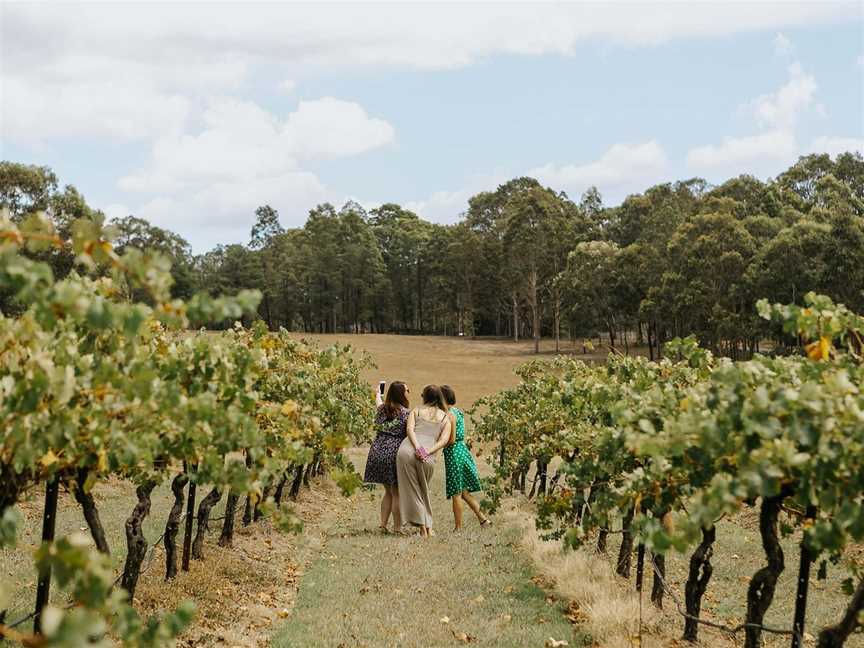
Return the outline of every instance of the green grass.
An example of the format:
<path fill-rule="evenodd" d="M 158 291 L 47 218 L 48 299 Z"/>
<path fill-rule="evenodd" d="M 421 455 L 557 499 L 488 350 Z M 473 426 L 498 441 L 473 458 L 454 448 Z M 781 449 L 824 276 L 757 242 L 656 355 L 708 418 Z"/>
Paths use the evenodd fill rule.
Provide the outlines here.
<path fill-rule="evenodd" d="M 531 580 L 535 573 L 527 556 L 518 548 L 521 530 L 502 524 L 482 529 L 466 508 L 465 528 L 459 533 L 452 532 L 452 513 L 444 496 L 443 465 L 437 465 L 433 485 L 433 507 L 436 535 L 426 541 L 418 536 L 384 536 L 377 532 L 380 491 L 362 491 L 323 532 L 325 537 L 320 556 L 304 574 L 293 613 L 275 632 L 272 645 L 277 648 L 313 646 L 449 646 L 469 642 L 479 645 L 508 647 L 543 646 L 550 637 L 576 646 L 582 643 L 562 614 L 562 604 Z M 359 467 L 363 465 L 363 456 L 354 459 Z"/>

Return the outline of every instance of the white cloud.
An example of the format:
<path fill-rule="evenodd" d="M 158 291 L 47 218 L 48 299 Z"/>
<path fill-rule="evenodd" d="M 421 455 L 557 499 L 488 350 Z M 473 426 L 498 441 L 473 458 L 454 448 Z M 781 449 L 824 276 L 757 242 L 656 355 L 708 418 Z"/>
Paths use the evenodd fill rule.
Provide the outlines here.
<path fill-rule="evenodd" d="M 443 190 L 435 192 L 425 199 L 405 202 L 404 207 L 427 220 L 439 223 L 456 223 L 460 216 L 468 208 L 468 199 L 480 190 L 466 189 L 462 189 L 454 191 Z M 485 187 L 487 191 L 491 187 Z"/>
<path fill-rule="evenodd" d="M 762 128 L 763 132 L 751 135 L 724 138 L 720 144 L 693 147 L 687 154 L 687 166 L 700 172 L 729 173 L 739 173 L 746 172 L 764 175 L 774 174 L 784 165 L 791 164 L 800 153 L 795 131 L 802 115 L 811 111 L 822 117 L 828 116 L 824 104 L 815 101 L 818 86 L 813 75 L 805 73 L 799 63 L 795 62 L 788 66 L 788 81 L 774 92 L 764 94 L 744 105 L 744 112 L 751 115 L 757 127 Z"/>
<path fill-rule="evenodd" d="M 658 142 L 652 140 L 642 143 L 621 143 L 613 145 L 599 159 L 582 164 L 555 165 L 549 164 L 516 173 L 477 174 L 460 189 L 436 191 L 426 198 L 404 203 L 405 208 L 413 211 L 424 218 L 438 223 L 455 223 L 468 207 L 468 199 L 481 191 L 488 191 L 516 175 L 524 175 L 535 178 L 556 191 L 564 190 L 575 200 L 590 186 L 597 186 L 604 198 L 605 204 L 616 204 L 632 193 L 643 190 L 652 184 L 666 180 L 669 169 L 669 162 L 665 152 Z"/>
<path fill-rule="evenodd" d="M 520 54 L 571 53 L 577 41 L 598 37 L 625 44 L 655 44 L 677 38 L 721 36 L 736 33 L 807 26 L 857 16 L 855 3 L 808 4 L 768 3 L 694 3 L 666 5 L 646 2 L 623 5 L 410 4 L 377 6 L 366 3 L 345 4 L 335 11 L 332 6 L 308 4 L 265 4 L 252 11 L 242 4 L 215 3 L 202 10 L 201 5 L 172 5 L 170 20 L 146 4 L 107 5 L 98 3 L 53 6 L 25 5 L 5 8 L 10 46 L 29 56 L 41 51 L 43 57 L 83 48 L 176 60 L 188 51 L 207 52 L 249 51 L 254 56 L 281 60 L 288 64 L 337 62 L 342 65 L 392 65 L 437 68 L 467 64 L 496 52 Z M 52 39 L 33 41 L 34 36 Z"/>
<path fill-rule="evenodd" d="M 33 53 L 25 58 L 13 46 L 15 36 L 6 33 L 5 24 L 2 32 L 3 82 L 3 135 L 13 141 L 34 144 L 54 139 L 86 137 L 101 137 L 126 141 L 147 139 L 180 131 L 186 125 L 198 96 L 209 89 L 236 90 L 248 71 L 245 55 L 215 53 L 211 57 L 190 51 L 180 60 L 165 60 L 155 51 L 129 59 L 122 50 L 113 54 L 65 47 L 62 41 L 47 51 L 59 50 L 56 56 Z"/>
<path fill-rule="evenodd" d="M 129 140 L 175 133 L 184 126 L 191 105 L 212 94 L 228 94 L 248 87 L 256 71 L 268 66 L 290 74 L 291 82 L 319 72 L 322 67 L 392 66 L 437 69 L 468 65 L 499 53 L 532 56 L 547 54 L 572 55 L 578 44 L 592 38 L 626 46 L 652 45 L 680 38 L 706 38 L 751 31 L 784 29 L 856 16 L 856 4 L 693 3 L 671 5 L 517 4 L 349 4 L 335 8 L 326 4 L 264 4 L 251 11 L 241 3 L 172 4 L 169 18 L 146 3 L 6 4 L 0 29 L 4 82 L 3 137 L 25 142 L 58 137 L 99 136 Z"/>
<path fill-rule="evenodd" d="M 53 138 L 105 136 L 123 140 L 145 139 L 166 132 L 179 132 L 188 117 L 190 110 L 190 101 L 182 95 L 161 92 L 151 86 L 141 85 L 131 81 L 117 82 L 94 79 L 71 82 L 64 81 L 35 84 L 13 75 L 3 80 L 3 106 L 2 135 L 13 141 L 38 144 Z"/>
<path fill-rule="evenodd" d="M 720 145 L 709 145 L 697 147 L 688 152 L 687 163 L 691 168 L 703 170 L 724 170 L 737 168 L 739 172 L 743 169 L 752 169 L 754 164 L 759 165 L 765 162 L 786 162 L 794 160 L 798 147 L 794 135 L 787 130 L 777 130 L 757 135 L 741 137 L 726 137 Z"/>
<path fill-rule="evenodd" d="M 124 204 L 112 203 L 102 208 L 103 212 L 109 220 L 124 218 L 132 214 L 132 210 Z"/>
<path fill-rule="evenodd" d="M 287 227 L 301 226 L 305 221 L 309 208 L 328 199 L 327 189 L 313 173 L 301 171 L 289 171 L 272 177 L 233 179 L 200 186 L 197 190 L 158 196 L 143 203 L 134 213 L 157 225 L 175 231 L 189 240 L 197 254 L 220 244 L 248 242 L 249 233 L 255 219 L 254 211 L 259 205 L 270 204 L 279 210 L 281 223 Z"/>
<path fill-rule="evenodd" d="M 814 139 L 809 148 L 811 152 L 818 153 L 829 153 L 832 157 L 841 153 L 850 152 L 858 152 L 864 155 L 864 138 L 822 136 Z"/>
<path fill-rule="evenodd" d="M 359 154 L 392 142 L 395 135 L 392 126 L 382 119 L 370 118 L 359 104 L 329 97 L 300 103 L 297 109 L 282 120 L 252 102 L 226 98 L 212 99 L 203 115 L 204 129 L 197 135 L 176 135 L 160 138 L 154 145 L 150 167 L 119 179 L 118 186 L 127 191 L 162 192 L 189 189 L 200 183 L 248 180 L 278 176 L 297 169 L 301 160 L 344 157 Z"/>
<path fill-rule="evenodd" d="M 657 141 L 653 140 L 641 143 L 619 143 L 612 146 L 598 159 L 590 163 L 558 166 L 549 164 L 530 170 L 527 174 L 556 189 L 564 189 L 572 196 L 578 196 L 592 185 L 597 186 L 603 195 L 611 194 L 620 198 L 622 193 L 644 189 L 646 185 L 663 180 L 668 172 L 669 164 L 665 151 Z"/>
<path fill-rule="evenodd" d="M 814 76 L 804 73 L 799 63 L 794 63 L 788 67 L 789 81 L 775 92 L 763 95 L 750 102 L 750 108 L 755 115 L 758 122 L 762 125 L 769 128 L 782 128 L 789 129 L 795 126 L 801 114 L 807 110 L 813 105 L 817 87 Z"/>
<path fill-rule="evenodd" d="M 296 110 L 282 119 L 250 101 L 219 97 L 210 100 L 201 118 L 203 129 L 196 134 L 169 135 L 156 140 L 148 167 L 119 179 L 118 185 L 122 190 L 155 195 L 133 213 L 194 239 L 196 247 L 228 240 L 245 241 L 257 206 L 267 203 L 286 210 L 283 221 L 287 225 L 302 225 L 307 209 L 326 198 L 326 188 L 315 174 L 300 167 L 304 161 L 357 155 L 390 143 L 395 138 L 392 126 L 382 119 L 370 117 L 359 104 L 329 97 L 300 103 Z"/>
<path fill-rule="evenodd" d="M 282 91 L 287 94 L 293 93 L 297 86 L 297 82 L 291 79 L 286 79 L 278 86 Z"/>
<path fill-rule="evenodd" d="M 793 47 L 791 40 L 786 35 L 781 32 L 777 32 L 772 42 L 774 49 L 776 55 L 781 56 L 789 55 L 792 51 Z"/>
<path fill-rule="evenodd" d="M 333 158 L 355 155 L 393 142 L 395 135 L 393 127 L 382 119 L 370 118 L 359 104 L 326 97 L 312 101 L 302 101 L 295 112 L 290 114 L 284 127 L 283 135 L 296 149 L 296 154 L 301 158 Z"/>

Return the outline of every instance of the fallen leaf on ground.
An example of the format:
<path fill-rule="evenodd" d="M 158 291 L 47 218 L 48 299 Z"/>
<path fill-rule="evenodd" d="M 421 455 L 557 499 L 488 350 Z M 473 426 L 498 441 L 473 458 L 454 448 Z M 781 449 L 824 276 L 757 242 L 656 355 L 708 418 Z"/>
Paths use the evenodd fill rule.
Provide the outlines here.
<path fill-rule="evenodd" d="M 449 624 L 450 622 L 450 620 L 448 616 L 445 616 L 441 618 L 440 621 L 442 624 Z"/>
<path fill-rule="evenodd" d="M 581 609 L 579 605 L 576 601 L 572 601 L 568 606 L 565 616 L 572 624 L 577 625 L 587 622 L 588 618 L 586 614 Z"/>
<path fill-rule="evenodd" d="M 545 646 L 547 648 L 563 648 L 569 646 L 569 643 L 565 640 L 556 640 L 551 637 L 546 641 Z"/>

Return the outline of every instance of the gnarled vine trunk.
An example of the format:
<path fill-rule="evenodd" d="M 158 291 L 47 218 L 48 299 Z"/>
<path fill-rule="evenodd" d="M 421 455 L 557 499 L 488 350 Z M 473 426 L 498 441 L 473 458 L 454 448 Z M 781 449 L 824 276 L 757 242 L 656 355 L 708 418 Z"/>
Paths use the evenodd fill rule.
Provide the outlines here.
<path fill-rule="evenodd" d="M 254 514 L 254 509 L 255 507 L 252 502 L 251 496 L 248 493 L 245 499 L 244 510 L 242 520 L 243 526 L 248 526 L 252 523 Z"/>
<path fill-rule="evenodd" d="M 188 477 L 185 472 L 175 476 L 171 483 L 171 488 L 174 498 L 174 502 L 168 516 L 164 534 L 164 541 L 166 561 L 166 570 L 165 581 L 176 577 L 178 569 L 177 543 L 176 541 L 179 530 L 185 499 L 185 487 L 188 481 Z"/>
<path fill-rule="evenodd" d="M 218 545 L 224 547 L 230 547 L 233 543 L 234 524 L 237 504 L 239 500 L 239 494 L 231 492 L 228 496 L 226 501 L 225 516 Z"/>
<path fill-rule="evenodd" d="M 605 554 L 607 550 L 608 532 L 606 529 L 601 529 L 598 534 L 597 543 L 597 553 L 601 554 Z"/>
<path fill-rule="evenodd" d="M 663 604 L 664 590 L 664 583 L 666 572 L 665 554 L 657 554 L 652 552 L 651 557 L 653 568 L 653 575 L 651 597 L 651 602 L 662 610 Z"/>
<path fill-rule="evenodd" d="M 222 495 L 222 491 L 215 486 L 201 501 L 198 508 L 196 534 L 192 546 L 191 557 L 196 560 L 201 560 L 204 558 L 203 549 L 204 540 L 207 532 L 209 531 L 209 521 L 211 510 L 219 501 Z"/>
<path fill-rule="evenodd" d="M 307 465 L 304 473 L 303 480 L 303 485 L 308 488 L 311 488 L 310 480 L 313 471 L 314 465 L 317 460 L 318 454 L 316 453 L 311 463 Z"/>
<path fill-rule="evenodd" d="M 702 530 L 702 540 L 690 558 L 688 578 L 685 587 L 685 601 L 687 617 L 685 623 L 683 639 L 692 642 L 696 642 L 698 637 L 698 620 L 701 610 L 701 602 L 713 572 L 711 561 L 716 534 L 715 526 Z"/>
<path fill-rule="evenodd" d="M 864 577 L 858 585 L 842 618 L 837 624 L 825 627 L 819 634 L 817 648 L 842 648 L 848 638 L 856 629 L 859 625 L 859 618 L 864 608 Z"/>
<path fill-rule="evenodd" d="M 296 467 L 295 472 L 294 478 L 292 483 L 289 496 L 292 500 L 296 501 L 299 496 L 302 481 L 304 466 L 301 464 Z"/>
<path fill-rule="evenodd" d="M 538 487 L 538 495 L 546 495 L 547 491 L 547 477 L 549 460 L 545 458 L 537 460 L 537 468 L 539 480 Z"/>
<path fill-rule="evenodd" d="M 631 509 L 625 516 L 622 523 L 622 540 L 617 561 L 616 573 L 621 576 L 629 580 L 632 560 L 633 544 L 634 540 L 630 528 L 635 513 Z"/>
<path fill-rule="evenodd" d="M 141 566 L 145 556 L 148 545 L 142 529 L 143 523 L 150 511 L 151 505 L 150 495 L 155 486 L 155 482 L 148 482 L 136 488 L 137 503 L 125 524 L 127 547 L 127 555 L 121 579 L 120 584 L 128 593 L 130 601 L 134 598 L 135 591 L 140 574 Z"/>
<path fill-rule="evenodd" d="M 745 636 L 745 648 L 759 648 L 761 641 L 761 627 L 765 615 L 773 600 L 777 581 L 784 568 L 784 556 L 778 535 L 778 518 L 783 500 L 790 494 L 785 488 L 781 494 L 763 499 L 760 508 L 760 533 L 763 547 L 768 564 L 755 573 L 748 588 Z"/>
<path fill-rule="evenodd" d="M 253 521 L 257 521 L 262 517 L 263 513 L 260 508 L 261 504 L 267 500 L 270 495 L 271 486 L 267 485 L 263 490 L 261 498 L 257 501 L 254 507 Z"/>
<path fill-rule="evenodd" d="M 84 488 L 88 475 L 88 470 L 84 468 L 79 468 L 76 475 L 76 479 L 72 488 L 73 495 L 81 507 L 86 522 L 98 551 L 106 555 L 110 554 L 110 550 L 105 532 L 101 520 L 95 500 L 91 492 L 85 492 Z"/>
<path fill-rule="evenodd" d="M 283 473 L 278 483 L 274 493 L 274 501 L 277 508 L 281 508 L 281 503 L 283 496 L 284 490 L 288 477 L 288 470 L 286 469 Z"/>

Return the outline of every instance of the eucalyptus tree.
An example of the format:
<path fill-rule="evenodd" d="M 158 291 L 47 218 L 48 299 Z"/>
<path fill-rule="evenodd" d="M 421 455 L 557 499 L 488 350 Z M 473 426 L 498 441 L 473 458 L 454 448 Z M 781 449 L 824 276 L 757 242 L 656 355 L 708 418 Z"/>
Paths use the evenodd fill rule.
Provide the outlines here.
<path fill-rule="evenodd" d="M 250 236 L 249 249 L 253 251 L 253 260 L 258 269 L 259 277 L 258 287 L 262 293 L 261 313 L 271 331 L 275 328 L 278 316 L 276 302 L 279 296 L 280 284 L 279 276 L 276 270 L 278 266 L 277 249 L 273 244 L 275 239 L 284 233 L 284 229 L 280 224 L 278 211 L 268 205 L 262 205 L 255 210 L 256 220 L 251 229 Z"/>
<path fill-rule="evenodd" d="M 378 301 L 378 326 L 392 330 L 419 329 L 418 320 L 421 309 L 419 302 L 422 292 L 421 285 L 423 270 L 421 262 L 421 253 L 424 243 L 429 237 L 429 224 L 421 219 L 413 212 L 393 203 L 386 203 L 370 211 L 369 223 L 377 240 L 385 275 L 381 279 Z"/>
<path fill-rule="evenodd" d="M 125 217 L 112 219 L 109 224 L 115 231 L 115 246 L 121 254 L 128 247 L 162 254 L 170 259 L 173 282 L 171 292 L 174 297 L 189 298 L 197 289 L 191 247 L 183 237 L 171 231 L 151 224 L 145 219 L 130 215 Z"/>
<path fill-rule="evenodd" d="M 1 161 L 0 166 L 0 208 L 8 208 L 10 217 L 14 222 L 20 222 L 26 215 L 38 211 L 48 212 L 50 206 L 50 202 L 58 187 L 58 179 L 55 173 L 48 167 Z"/>
<path fill-rule="evenodd" d="M 495 295 L 495 310 L 510 310 L 511 332 L 514 341 L 518 341 L 520 333 L 520 306 L 522 299 L 520 285 L 525 278 L 511 254 L 518 253 L 512 244 L 515 240 L 515 229 L 507 226 L 516 224 L 513 218 L 515 203 L 510 202 L 517 196 L 542 187 L 534 178 L 519 177 L 501 185 L 493 192 L 482 192 L 469 199 L 469 207 L 465 218 L 469 227 L 480 234 L 483 242 L 483 253 L 488 269 L 487 277 L 491 294 Z M 500 303 L 503 298 L 508 306 Z M 496 332 L 501 330 L 496 325 Z"/>

